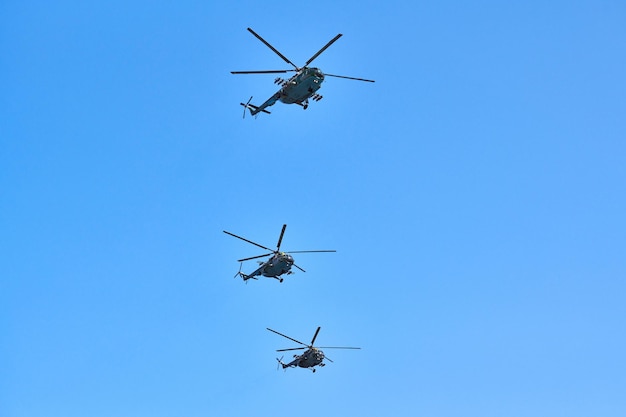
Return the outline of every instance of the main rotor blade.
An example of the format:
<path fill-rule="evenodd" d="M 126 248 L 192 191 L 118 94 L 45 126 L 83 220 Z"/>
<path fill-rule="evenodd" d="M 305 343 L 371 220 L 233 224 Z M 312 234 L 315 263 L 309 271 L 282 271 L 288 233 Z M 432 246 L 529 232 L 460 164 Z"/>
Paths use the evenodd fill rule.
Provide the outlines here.
<path fill-rule="evenodd" d="M 335 75 L 326 73 L 324 73 L 325 76 L 329 76 L 333 77 L 340 78 L 348 79 L 361 81 L 370 82 L 374 83 L 376 81 L 372 80 L 359 78 L 343 76 L 339 75 Z"/>
<path fill-rule="evenodd" d="M 280 248 L 283 237 L 284 234 L 287 226 L 288 225 L 284 224 L 281 231 L 278 241 L 277 246 L 277 252 L 280 251 Z"/>
<path fill-rule="evenodd" d="M 294 266 L 303 272 L 306 272 L 304 269 L 299 266 L 295 264 L 292 265 Z"/>
<path fill-rule="evenodd" d="M 308 250 L 304 251 L 289 251 L 284 253 L 311 253 L 330 252 L 336 252 L 336 250 Z"/>
<path fill-rule="evenodd" d="M 295 70 L 256 70 L 254 71 L 231 71 L 231 74 L 267 74 L 280 73 L 295 72 Z"/>
<path fill-rule="evenodd" d="M 265 257 L 272 255 L 274 253 L 267 253 L 269 254 L 260 255 L 252 257 L 245 258 L 237 260 L 238 262 L 242 262 L 254 259 Z"/>
<path fill-rule="evenodd" d="M 334 361 L 332 360 L 324 354 L 324 359 L 325 359 L 331 362 L 332 363 L 334 363 Z"/>
<path fill-rule="evenodd" d="M 331 40 L 305 63 L 305 67 L 307 66 L 323 52 L 337 40 L 343 35 L 339 34 Z"/>
<path fill-rule="evenodd" d="M 264 249 L 273 252 L 271 253 L 275 252 L 271 249 L 257 243 L 244 238 L 234 234 L 227 231 L 222 231 L 225 233 L 232 236 L 247 242 Z"/>
<path fill-rule="evenodd" d="M 278 352 L 290 351 L 297 350 L 301 350 L 308 349 L 308 347 L 301 347 L 297 348 L 293 348 L 285 349 L 275 350 Z"/>
<path fill-rule="evenodd" d="M 299 70 L 299 68 L 283 55 L 276 49 L 259 35 L 250 28 L 246 29 L 261 41 L 286 62 L 290 64 L 297 70 Z"/>
<path fill-rule="evenodd" d="M 295 342 L 305 346 L 308 347 L 310 346 L 304 343 L 292 338 L 281 333 L 276 331 L 269 328 L 265 328 L 268 330 L 284 337 Z"/>
<path fill-rule="evenodd" d="M 321 328 L 322 327 L 318 327 L 311 341 L 310 346 L 313 346 L 314 344 L 314 342 Z"/>

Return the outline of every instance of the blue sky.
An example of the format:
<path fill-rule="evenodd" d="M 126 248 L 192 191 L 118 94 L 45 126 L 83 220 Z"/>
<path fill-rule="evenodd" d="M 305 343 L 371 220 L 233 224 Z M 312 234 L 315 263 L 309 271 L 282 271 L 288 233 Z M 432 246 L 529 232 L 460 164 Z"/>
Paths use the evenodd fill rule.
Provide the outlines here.
<path fill-rule="evenodd" d="M 625 414 L 626 284 L 626 99 L 626 7 L 619 1 L 492 2 L 247 2 L 141 1 L 71 2 L 3 1 L 0 13 L 0 416 L 381 416 L 577 416 Z M 241 100 L 259 104 L 275 92 L 274 75 L 231 75 L 230 70 L 281 69 L 288 66 L 245 29 L 251 27 L 299 66 L 339 32 L 345 35 L 314 61 L 327 73 L 375 79 L 375 84 L 327 78 L 320 92 L 325 98 L 306 109 L 277 102 L 270 115 L 242 118 Z M 337 253 L 296 255 L 296 262 L 308 271 L 287 277 L 284 283 L 266 279 L 245 284 L 232 278 L 239 266 L 235 259 L 260 254 L 255 247 L 221 233 L 226 229 L 272 248 L 284 223 L 288 225 L 282 245 L 284 250 L 337 249 Z M 361 346 L 361 351 L 326 351 L 334 362 L 314 374 L 302 368 L 276 372 L 275 350 L 293 345 L 264 329 L 268 326 L 300 340 L 308 341 L 319 325 L 318 345 Z"/>

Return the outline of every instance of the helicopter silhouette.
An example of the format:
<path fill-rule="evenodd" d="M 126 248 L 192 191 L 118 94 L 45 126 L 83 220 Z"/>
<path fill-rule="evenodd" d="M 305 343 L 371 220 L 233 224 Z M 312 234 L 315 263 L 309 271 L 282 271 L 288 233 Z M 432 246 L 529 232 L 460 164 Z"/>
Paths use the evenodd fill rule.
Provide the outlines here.
<path fill-rule="evenodd" d="M 321 100 L 323 97 L 317 93 L 326 75 L 327 76 L 369 82 L 376 82 L 373 80 L 329 74 L 325 74 L 318 68 L 307 66 L 316 58 L 343 35 L 338 34 L 308 60 L 306 62 L 303 67 L 298 67 L 264 39 L 250 28 L 246 29 L 267 46 L 287 63 L 293 66 L 295 69 L 279 70 L 239 71 L 231 71 L 231 74 L 274 74 L 292 72 L 297 73 L 287 80 L 277 77 L 273 83 L 280 85 L 281 89 L 262 104 L 258 106 L 251 104 L 252 95 L 246 104 L 240 103 L 244 108 L 244 119 L 246 108 L 254 116 L 261 112 L 269 114 L 271 113 L 265 109 L 275 104 L 279 100 L 286 104 L 296 104 L 301 105 L 303 109 L 307 109 L 310 99 L 317 101 Z"/>
<path fill-rule="evenodd" d="M 311 368 L 312 372 L 316 371 L 315 366 L 324 367 L 323 359 L 333 362 L 330 358 L 327 357 L 321 349 L 361 349 L 358 347 L 319 347 L 317 348 L 313 346 L 321 327 L 318 327 L 309 345 L 304 343 L 269 328 L 266 329 L 277 334 L 304 346 L 295 348 L 281 349 L 277 350 L 277 352 L 300 350 L 306 350 L 302 355 L 294 355 L 294 358 L 291 362 L 287 363 L 282 362 L 282 358 L 277 360 L 280 366 L 284 369 L 291 367 Z"/>
<path fill-rule="evenodd" d="M 291 267 L 294 266 L 304 272 L 306 271 L 294 263 L 294 258 L 289 254 L 296 253 L 331 252 L 336 252 L 336 250 L 317 250 L 297 251 L 281 252 L 280 248 L 287 225 L 284 223 L 279 237 L 276 251 L 232 233 L 224 230 L 223 232 L 237 238 L 271 252 L 266 254 L 240 259 L 237 261 L 243 263 L 244 261 L 271 256 L 267 261 L 259 261 L 260 266 L 253 272 L 249 274 L 241 273 L 241 264 L 239 272 L 234 277 L 241 276 L 245 282 L 249 279 L 257 279 L 256 276 L 263 276 L 276 279 L 282 283 L 283 281 L 282 274 L 292 274 Z"/>

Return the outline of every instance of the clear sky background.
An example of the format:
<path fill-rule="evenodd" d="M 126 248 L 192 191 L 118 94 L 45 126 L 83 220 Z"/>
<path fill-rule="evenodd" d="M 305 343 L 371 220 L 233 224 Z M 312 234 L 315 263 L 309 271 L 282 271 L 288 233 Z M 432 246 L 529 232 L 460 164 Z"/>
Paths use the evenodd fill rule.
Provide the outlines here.
<path fill-rule="evenodd" d="M 626 416 L 626 76 L 626 5 L 622 1 L 440 2 L 356 1 L 275 2 L 149 1 L 9 1 L 0 2 L 0 415 L 4 417 L 197 416 Z M 339 32 L 345 34 L 313 63 L 328 73 L 375 79 L 375 84 L 327 78 L 319 92 L 325 98 L 307 108 L 277 103 L 268 115 L 242 118 L 241 100 L 260 104 L 277 90 L 272 75 L 231 75 L 229 71 L 290 68 L 245 29 L 250 26 L 299 66 Z M 246 284 L 233 277 L 240 265 L 235 260 L 263 252 L 221 232 L 225 229 L 273 248 L 285 222 L 284 250 L 337 249 L 337 253 L 295 255 L 296 263 L 306 269 L 279 282 L 267 278 Z M 314 374 L 305 369 L 276 370 L 275 349 L 294 347 L 291 342 L 265 330 L 268 326 L 302 341 L 309 341 L 319 325 L 318 345 L 361 346 L 361 351 L 325 351 L 334 361 Z M 250 273 L 257 265 L 251 260 L 242 269 Z"/>

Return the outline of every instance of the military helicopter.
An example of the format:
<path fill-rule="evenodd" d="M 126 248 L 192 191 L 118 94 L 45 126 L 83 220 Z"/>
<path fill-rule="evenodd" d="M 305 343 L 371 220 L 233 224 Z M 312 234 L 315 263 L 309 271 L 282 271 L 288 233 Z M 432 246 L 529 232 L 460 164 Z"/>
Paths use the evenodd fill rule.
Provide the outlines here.
<path fill-rule="evenodd" d="M 250 28 L 246 29 L 267 46 L 287 63 L 293 66 L 295 69 L 279 70 L 241 71 L 231 71 L 232 74 L 273 74 L 280 73 L 295 72 L 296 74 L 286 80 L 279 77 L 274 80 L 274 83 L 280 85 L 281 89 L 262 104 L 258 106 L 251 104 L 252 96 L 247 103 L 240 103 L 244 108 L 244 118 L 246 108 L 254 116 L 261 112 L 271 114 L 266 108 L 273 105 L 278 100 L 286 104 L 297 104 L 307 109 L 310 100 L 319 101 L 324 97 L 316 93 L 319 89 L 326 76 L 369 82 L 376 82 L 373 80 L 329 74 L 325 74 L 318 68 L 307 66 L 316 58 L 343 35 L 341 34 L 337 35 L 307 61 L 303 67 L 298 67 L 259 35 Z"/>
<path fill-rule="evenodd" d="M 336 250 L 318 250 L 298 251 L 280 252 L 280 247 L 287 225 L 284 223 L 279 237 L 276 250 L 270 249 L 264 246 L 227 231 L 222 232 L 272 252 L 266 254 L 240 259 L 237 261 L 241 263 L 248 260 L 272 256 L 266 261 L 259 261 L 260 267 L 250 274 L 241 273 L 241 265 L 239 271 L 234 277 L 241 276 L 245 282 L 249 279 L 258 279 L 255 277 L 260 275 L 279 280 L 282 284 L 283 280 L 280 275 L 287 274 L 292 274 L 291 267 L 294 266 L 304 272 L 306 271 L 294 263 L 294 258 L 289 254 L 294 253 L 330 252 L 336 252 Z"/>
<path fill-rule="evenodd" d="M 357 347 L 327 347 L 315 348 L 313 345 L 321 327 L 318 327 L 311 341 L 308 345 L 283 334 L 269 328 L 266 329 L 270 331 L 286 338 L 306 347 L 301 347 L 276 350 L 280 352 L 298 350 L 306 350 L 302 355 L 294 355 L 294 358 L 291 362 L 287 363 L 282 362 L 282 360 L 277 358 L 279 365 L 284 369 L 291 367 L 311 368 L 312 372 L 316 371 L 315 366 L 325 367 L 323 360 L 325 359 L 331 362 L 334 362 L 324 354 L 320 349 L 361 349 Z"/>

